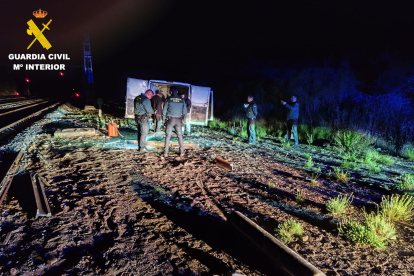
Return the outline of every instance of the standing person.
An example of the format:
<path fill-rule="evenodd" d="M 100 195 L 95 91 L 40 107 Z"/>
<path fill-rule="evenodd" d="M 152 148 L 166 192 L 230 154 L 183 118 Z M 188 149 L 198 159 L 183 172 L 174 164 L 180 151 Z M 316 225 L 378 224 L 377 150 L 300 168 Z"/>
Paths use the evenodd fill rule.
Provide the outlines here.
<path fill-rule="evenodd" d="M 244 105 L 246 109 L 246 116 L 248 120 L 247 128 L 248 134 L 248 143 L 255 146 L 256 142 L 255 123 L 258 112 L 257 111 L 257 106 L 254 100 L 253 96 L 249 95 L 247 98 L 248 103 Z"/>
<path fill-rule="evenodd" d="M 144 152 L 148 150 L 145 146 L 146 142 L 146 138 L 148 134 L 149 130 L 149 119 L 150 115 L 154 113 L 154 112 L 151 106 L 151 99 L 154 95 L 152 90 L 148 89 L 145 93 L 143 93 L 135 98 L 135 111 L 134 109 L 135 116 L 135 120 L 137 124 L 138 136 L 138 143 L 139 151 Z"/>
<path fill-rule="evenodd" d="M 151 100 L 152 107 L 154 111 L 155 130 L 153 131 L 158 132 L 159 132 L 161 128 L 162 122 L 162 95 L 160 91 L 158 90 L 156 90 L 155 95 Z"/>
<path fill-rule="evenodd" d="M 163 109 L 163 113 L 162 120 L 166 122 L 166 134 L 164 150 L 164 157 L 168 157 L 169 148 L 169 144 L 171 136 L 172 130 L 174 127 L 177 134 L 179 143 L 180 157 L 184 157 L 184 148 L 182 134 L 182 121 L 185 117 L 187 113 L 187 109 L 184 101 L 178 94 L 178 90 L 172 87 L 171 89 L 172 95 L 167 99 Z"/>
<path fill-rule="evenodd" d="M 288 109 L 287 120 L 287 131 L 286 142 L 290 141 L 292 130 L 294 135 L 295 145 L 294 143 L 293 147 L 297 147 L 298 145 L 298 136 L 297 127 L 299 116 L 299 103 L 297 102 L 297 98 L 294 94 L 291 98 L 291 104 L 288 104 L 282 100 L 281 103 Z"/>
<path fill-rule="evenodd" d="M 182 95 L 181 93 L 181 98 L 185 101 L 187 112 L 187 114 L 185 120 L 185 128 L 183 125 L 182 132 L 184 135 L 184 130 L 185 130 L 187 135 L 190 135 L 191 133 L 191 128 L 190 119 L 191 101 L 192 100 L 188 99 L 188 95 L 185 91 Z"/>

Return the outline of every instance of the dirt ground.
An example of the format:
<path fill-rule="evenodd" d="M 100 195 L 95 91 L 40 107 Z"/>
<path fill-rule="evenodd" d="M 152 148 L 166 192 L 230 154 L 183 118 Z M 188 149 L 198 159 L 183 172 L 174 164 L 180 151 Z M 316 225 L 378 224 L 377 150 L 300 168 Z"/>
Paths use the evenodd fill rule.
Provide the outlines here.
<path fill-rule="evenodd" d="M 380 250 L 364 246 L 357 246 L 338 236 L 336 223 L 349 216 L 361 218 L 363 207 L 370 208 L 387 192 L 375 182 L 354 181 L 344 184 L 322 176 L 315 185 L 310 182 L 313 173 L 303 168 L 304 152 L 313 153 L 317 164 L 324 171 L 336 162 L 334 157 L 325 162 L 322 155 L 331 156 L 330 151 L 305 145 L 292 149 L 284 149 L 274 140 L 259 141 L 256 147 L 234 140 L 229 135 L 205 129 L 185 138 L 185 142 L 200 143 L 200 150 L 186 150 L 185 158 L 179 158 L 177 152 L 170 150 L 170 157 L 161 160 L 161 148 L 154 148 L 148 153 L 139 153 L 136 146 L 125 141 L 137 138 L 133 131 L 122 131 L 123 137 L 109 139 L 103 135 L 87 138 L 58 139 L 53 137 L 54 129 L 89 125 L 76 116 L 67 116 L 79 112 L 64 105 L 45 121 L 27 150 L 25 166 L 21 173 L 37 174 L 47 181 L 46 192 L 53 216 L 34 219 L 19 198 L 11 198 L 1 207 L 0 230 L 0 272 L 4 275 L 228 275 L 237 270 L 247 275 L 266 275 L 256 264 L 237 248 L 232 248 L 223 227 L 225 213 L 240 211 L 273 234 L 277 225 L 287 219 L 294 219 L 304 226 L 307 235 L 302 240 L 286 244 L 328 275 L 414 275 L 413 223 L 398 224 L 398 238 L 386 249 Z M 344 193 L 354 195 L 355 203 L 348 214 L 333 216 L 325 211 L 324 205 L 328 199 Z M 216 165 L 216 156 L 234 163 L 234 171 L 229 171 Z M 306 202 L 300 203 L 294 199 L 299 190 L 304 196 Z"/>

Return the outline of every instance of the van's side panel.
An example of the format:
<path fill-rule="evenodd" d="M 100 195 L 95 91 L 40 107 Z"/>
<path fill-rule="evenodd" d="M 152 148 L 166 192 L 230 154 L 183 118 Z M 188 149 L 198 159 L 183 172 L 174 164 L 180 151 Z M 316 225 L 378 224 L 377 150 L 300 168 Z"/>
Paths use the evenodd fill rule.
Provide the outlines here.
<path fill-rule="evenodd" d="M 137 96 L 146 91 L 148 86 L 148 82 L 147 80 L 143 80 L 131 78 L 127 78 L 127 88 L 126 101 L 125 118 L 129 118 L 133 119 L 134 117 L 134 100 Z"/>

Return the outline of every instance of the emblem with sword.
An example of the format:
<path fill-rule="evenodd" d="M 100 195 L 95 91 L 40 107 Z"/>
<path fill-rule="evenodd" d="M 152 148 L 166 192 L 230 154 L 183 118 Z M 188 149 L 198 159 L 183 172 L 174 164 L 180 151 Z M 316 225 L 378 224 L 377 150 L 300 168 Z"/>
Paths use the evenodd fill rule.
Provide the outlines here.
<path fill-rule="evenodd" d="M 35 38 L 32 42 L 27 48 L 28 49 L 32 46 L 35 41 L 38 40 L 43 47 L 43 48 L 50 49 L 52 46 L 43 34 L 43 31 L 46 29 L 50 30 L 48 26 L 51 22 L 53 20 L 51 20 L 45 25 L 46 24 L 41 24 L 45 27 L 41 30 L 39 30 L 39 29 L 35 23 L 34 24 L 33 20 L 29 20 L 27 23 L 29 27 L 29 29 L 27 29 L 27 33 L 30 35 L 34 34 Z"/>

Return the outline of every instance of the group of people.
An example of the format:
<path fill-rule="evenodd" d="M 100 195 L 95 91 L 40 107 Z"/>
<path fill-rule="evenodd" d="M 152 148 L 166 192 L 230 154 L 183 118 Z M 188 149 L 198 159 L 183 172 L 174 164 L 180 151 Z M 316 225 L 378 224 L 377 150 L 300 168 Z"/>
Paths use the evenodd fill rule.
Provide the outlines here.
<path fill-rule="evenodd" d="M 162 93 L 157 89 L 155 93 L 150 89 L 146 90 L 145 92 L 135 98 L 134 106 L 135 120 L 137 124 L 138 134 L 138 147 L 140 152 L 144 152 L 147 151 L 146 145 L 146 139 L 150 129 L 149 122 L 150 117 L 153 115 L 153 120 L 155 124 L 155 132 L 159 132 L 164 121 L 166 129 L 166 135 L 164 149 L 164 157 L 168 157 L 170 137 L 174 128 L 178 136 L 180 156 L 184 156 L 183 134 L 184 130 L 184 125 L 187 133 L 189 136 L 191 129 L 187 114 L 189 114 L 191 109 L 191 102 L 188 98 L 188 94 L 184 93 L 178 96 L 178 91 L 175 87 L 171 87 L 169 95 L 164 101 Z"/>
<path fill-rule="evenodd" d="M 191 129 L 188 115 L 191 109 L 191 102 L 188 98 L 188 94 L 184 93 L 178 96 L 178 91 L 175 87 L 171 87 L 169 95 L 164 101 L 162 93 L 157 89 L 155 93 L 150 89 L 135 98 L 135 120 L 137 124 L 138 132 L 138 147 L 140 152 L 147 152 L 146 143 L 146 138 L 150 130 L 149 120 L 152 115 L 155 125 L 155 132 L 159 132 L 164 121 L 166 134 L 164 149 L 164 157 L 167 157 L 169 152 L 169 144 L 172 132 L 174 128 L 178 137 L 180 156 L 184 156 L 183 134 L 184 130 L 189 134 Z M 297 127 L 299 116 L 299 105 L 296 96 L 292 96 L 290 104 L 284 101 L 280 102 L 288 109 L 287 120 L 287 127 L 286 142 L 289 142 L 293 131 L 294 143 L 293 147 L 298 146 L 298 138 Z M 248 135 L 248 143 L 253 145 L 256 144 L 256 139 L 255 124 L 258 114 L 258 108 L 253 96 L 247 96 L 247 102 L 244 106 L 246 109 L 246 117 L 248 121 L 247 127 Z"/>
<path fill-rule="evenodd" d="M 293 95 L 291 98 L 291 102 L 290 104 L 284 101 L 280 102 L 288 109 L 287 120 L 287 133 L 285 137 L 287 142 L 289 142 L 291 137 L 293 131 L 294 141 L 295 141 L 293 147 L 297 147 L 299 143 L 298 142 L 298 136 L 297 127 L 299 116 L 299 104 L 297 101 L 297 97 Z M 257 117 L 258 113 L 258 109 L 253 96 L 247 96 L 247 103 L 243 105 L 246 109 L 246 117 L 248 121 L 247 127 L 248 135 L 248 143 L 253 145 L 256 144 L 256 139 L 255 124 Z"/>

